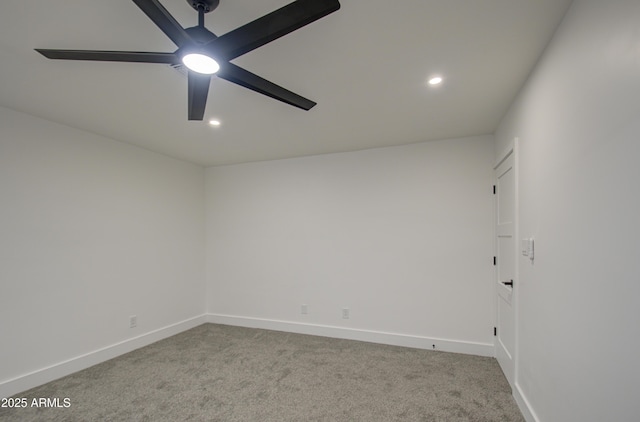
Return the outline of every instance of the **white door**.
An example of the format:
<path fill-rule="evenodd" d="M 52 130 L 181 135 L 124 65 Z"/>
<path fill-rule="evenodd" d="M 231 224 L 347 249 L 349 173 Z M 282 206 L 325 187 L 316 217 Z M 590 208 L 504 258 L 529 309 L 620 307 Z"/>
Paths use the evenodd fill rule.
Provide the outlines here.
<path fill-rule="evenodd" d="M 496 292 L 497 320 L 496 335 L 495 339 L 496 357 L 508 381 L 512 386 L 514 381 L 515 333 L 515 315 L 513 293 L 519 287 L 514 283 L 516 254 L 515 250 L 515 206 L 516 202 L 514 156 L 512 151 L 498 166 L 495 170 L 496 190 L 495 222 L 496 244 L 496 280 L 495 284 Z"/>

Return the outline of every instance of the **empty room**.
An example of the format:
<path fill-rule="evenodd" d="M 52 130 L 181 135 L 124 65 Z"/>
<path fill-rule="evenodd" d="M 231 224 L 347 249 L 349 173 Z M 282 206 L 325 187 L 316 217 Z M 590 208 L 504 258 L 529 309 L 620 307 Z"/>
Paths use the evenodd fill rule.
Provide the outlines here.
<path fill-rule="evenodd" d="M 148 0 L 31 2 L 3 0 L 0 8 L 0 421 L 501 421 L 562 422 L 637 421 L 640 414 L 640 219 L 640 2 L 636 0 Z"/>

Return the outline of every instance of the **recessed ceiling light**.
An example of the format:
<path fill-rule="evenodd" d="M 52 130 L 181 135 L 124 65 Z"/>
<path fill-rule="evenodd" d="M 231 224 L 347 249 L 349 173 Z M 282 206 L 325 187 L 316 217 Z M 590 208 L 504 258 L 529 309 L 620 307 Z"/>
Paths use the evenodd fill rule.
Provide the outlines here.
<path fill-rule="evenodd" d="M 217 127 L 221 125 L 221 122 L 219 120 L 215 119 L 212 119 L 208 121 L 211 126 Z"/>
<path fill-rule="evenodd" d="M 442 83 L 443 82 L 443 78 L 439 76 L 436 76 L 429 79 L 428 83 L 433 86 L 434 85 L 438 85 Z"/>

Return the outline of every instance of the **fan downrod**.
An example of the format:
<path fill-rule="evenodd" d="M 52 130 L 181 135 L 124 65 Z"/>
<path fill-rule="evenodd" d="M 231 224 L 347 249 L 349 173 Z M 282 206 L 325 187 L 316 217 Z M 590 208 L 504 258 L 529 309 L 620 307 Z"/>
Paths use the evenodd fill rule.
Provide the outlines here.
<path fill-rule="evenodd" d="M 214 10 L 218 7 L 220 0 L 186 0 L 189 5 L 197 11 L 203 11 L 205 14 Z"/>

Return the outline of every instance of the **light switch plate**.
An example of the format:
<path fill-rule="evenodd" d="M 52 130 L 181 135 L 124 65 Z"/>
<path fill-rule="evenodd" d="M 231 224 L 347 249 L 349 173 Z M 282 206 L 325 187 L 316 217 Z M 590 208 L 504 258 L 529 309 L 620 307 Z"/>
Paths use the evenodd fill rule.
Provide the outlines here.
<path fill-rule="evenodd" d="M 533 261 L 534 257 L 534 239 L 532 238 L 528 238 L 526 239 L 522 239 L 521 242 L 521 252 L 523 256 L 525 256 L 529 257 L 529 259 Z"/>
<path fill-rule="evenodd" d="M 523 256 L 529 256 L 529 239 L 522 239 L 521 242 L 521 252 Z"/>

